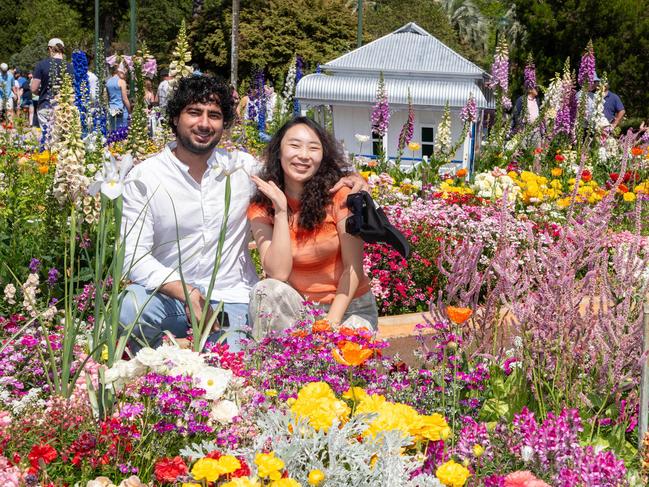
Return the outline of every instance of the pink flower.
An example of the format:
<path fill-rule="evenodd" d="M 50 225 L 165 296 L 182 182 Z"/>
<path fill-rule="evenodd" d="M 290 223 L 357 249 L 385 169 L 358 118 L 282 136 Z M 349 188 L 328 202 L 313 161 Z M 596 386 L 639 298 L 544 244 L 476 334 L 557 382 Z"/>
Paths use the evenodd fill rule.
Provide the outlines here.
<path fill-rule="evenodd" d="M 511 473 L 505 477 L 505 487 L 552 487 L 548 485 L 548 484 L 534 476 L 530 471 L 517 471 Z"/>

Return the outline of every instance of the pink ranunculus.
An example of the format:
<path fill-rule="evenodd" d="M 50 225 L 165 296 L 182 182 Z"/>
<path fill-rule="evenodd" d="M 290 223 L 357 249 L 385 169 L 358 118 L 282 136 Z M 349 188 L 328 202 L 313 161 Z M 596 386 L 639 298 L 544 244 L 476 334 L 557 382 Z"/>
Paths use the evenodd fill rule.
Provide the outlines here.
<path fill-rule="evenodd" d="M 530 482 L 540 481 L 540 480 L 529 471 L 517 471 L 509 474 L 505 477 L 505 487 L 530 487 Z M 533 487 L 541 487 L 537 485 Z"/>

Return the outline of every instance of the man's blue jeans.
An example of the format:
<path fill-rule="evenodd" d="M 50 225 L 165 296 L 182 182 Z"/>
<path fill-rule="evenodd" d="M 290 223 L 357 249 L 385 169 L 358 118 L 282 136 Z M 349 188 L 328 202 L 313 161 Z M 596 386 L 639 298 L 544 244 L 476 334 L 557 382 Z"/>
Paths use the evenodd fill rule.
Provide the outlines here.
<path fill-rule="evenodd" d="M 137 353 L 143 346 L 139 341 L 147 343 L 150 347 L 155 348 L 161 345 L 166 330 L 178 338 L 186 338 L 191 327 L 186 316 L 184 303 L 159 292 L 147 291 L 142 285 L 132 284 L 127 287 L 123 294 L 119 320 L 123 329 L 128 327 L 139 317 L 133 329 L 128 344 L 132 353 Z M 229 328 L 225 328 L 227 343 L 232 351 L 239 351 L 241 347 L 241 339 L 246 337 L 248 303 L 224 303 L 223 308 L 229 319 Z M 219 331 L 212 333 L 208 339 L 208 343 L 217 340 L 223 333 Z M 215 308 L 218 302 L 212 300 L 211 305 Z"/>

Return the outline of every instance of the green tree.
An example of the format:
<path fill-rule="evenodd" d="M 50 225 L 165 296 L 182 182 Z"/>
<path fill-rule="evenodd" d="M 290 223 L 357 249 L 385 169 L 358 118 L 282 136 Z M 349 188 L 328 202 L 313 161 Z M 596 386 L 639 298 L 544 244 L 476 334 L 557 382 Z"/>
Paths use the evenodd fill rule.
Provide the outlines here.
<path fill-rule="evenodd" d="M 54 37 L 61 38 L 64 42 L 69 55 L 74 48 L 87 50 L 92 44 L 93 31 L 84 27 L 80 13 L 61 0 L 26 0 L 20 4 L 21 8 L 18 17 L 18 21 L 21 27 L 21 46 L 30 45 L 39 35 L 47 39 Z"/>
<path fill-rule="evenodd" d="M 12 54 L 16 53 L 20 48 L 20 42 L 21 28 L 18 19 L 19 8 L 17 8 L 15 0 L 0 0 L 0 33 L 0 62 L 6 62 Z"/>

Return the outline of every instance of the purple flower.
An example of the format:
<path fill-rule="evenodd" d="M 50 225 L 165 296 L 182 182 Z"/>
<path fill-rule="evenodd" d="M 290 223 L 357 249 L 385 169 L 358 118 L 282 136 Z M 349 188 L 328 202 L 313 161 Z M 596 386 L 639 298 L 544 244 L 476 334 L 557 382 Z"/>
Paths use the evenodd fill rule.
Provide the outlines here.
<path fill-rule="evenodd" d="M 578 82 L 585 90 L 589 90 L 593 84 L 595 75 L 595 61 L 594 50 L 592 40 L 589 41 L 581 59 L 578 76 Z"/>
<path fill-rule="evenodd" d="M 460 117 L 463 122 L 469 124 L 474 122 L 477 118 L 477 108 L 476 101 L 472 93 L 464 106 L 461 111 Z"/>
<path fill-rule="evenodd" d="M 29 269 L 31 273 L 38 273 L 38 272 L 40 268 L 41 264 L 40 260 L 36 258 L 32 258 L 29 264 Z"/>
<path fill-rule="evenodd" d="M 146 76 L 151 78 L 155 77 L 155 76 L 157 72 L 157 63 L 155 58 L 150 57 L 143 63 L 142 68 L 142 73 Z"/>
<path fill-rule="evenodd" d="M 387 132 L 389 126 L 390 114 L 387 94 L 383 75 L 381 72 L 377 92 L 377 100 L 371 115 L 371 124 L 373 133 L 382 138 Z"/>
<path fill-rule="evenodd" d="M 536 76 L 535 65 L 530 54 L 529 56 L 526 65 L 524 69 L 524 86 L 526 90 L 535 89 L 537 85 L 536 80 Z"/>
<path fill-rule="evenodd" d="M 54 267 L 49 269 L 48 274 L 47 280 L 47 284 L 49 287 L 53 287 L 57 282 L 60 276 L 60 275 L 59 271 L 55 268 Z"/>
<path fill-rule="evenodd" d="M 509 62 L 508 51 L 508 46 L 504 37 L 501 38 L 497 47 L 492 66 L 491 74 L 492 78 L 489 83 L 489 87 L 493 89 L 500 87 L 504 93 L 507 93 L 508 89 Z"/>

